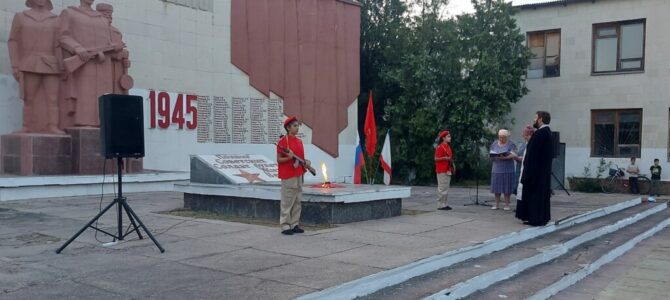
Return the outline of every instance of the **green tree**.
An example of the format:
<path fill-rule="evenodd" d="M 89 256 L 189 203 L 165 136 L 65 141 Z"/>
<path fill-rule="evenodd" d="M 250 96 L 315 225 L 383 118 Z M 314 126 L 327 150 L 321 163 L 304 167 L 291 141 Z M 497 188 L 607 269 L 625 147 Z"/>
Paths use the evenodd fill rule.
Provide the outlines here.
<path fill-rule="evenodd" d="M 374 91 L 375 110 L 383 113 L 383 118 L 377 118 L 379 141 L 383 140 L 387 128 L 391 130 L 394 181 L 406 184 L 426 184 L 434 182 L 433 141 L 441 129 L 448 128 L 452 131 L 453 139 L 452 143 L 459 170 L 457 176 L 471 176 L 480 159 L 479 150 L 493 139 L 492 129 L 504 119 L 511 109 L 511 104 L 516 102 L 527 92 L 523 80 L 528 64 L 529 52 L 523 44 L 524 38 L 512 17 L 513 8 L 501 0 L 474 1 L 476 13 L 449 19 L 443 16 L 448 0 L 413 0 L 406 2 L 395 0 L 363 0 L 362 4 L 361 63 L 361 89 L 363 93 L 359 99 L 359 123 L 362 127 L 369 89 Z"/>
<path fill-rule="evenodd" d="M 502 0 L 472 0 L 475 10 L 473 14 L 462 15 L 457 18 L 458 35 L 457 50 L 460 74 L 460 78 L 452 83 L 457 86 L 443 98 L 443 106 L 448 109 L 441 111 L 440 120 L 442 124 L 447 124 L 454 132 L 453 142 L 456 154 L 463 158 L 461 165 L 463 172 L 459 174 L 467 176 L 474 172 L 475 167 L 481 159 L 478 149 L 487 148 L 494 138 L 497 127 L 504 126 L 512 104 L 518 102 L 528 91 L 525 85 L 525 77 L 531 54 L 525 45 L 525 35 L 521 33 L 513 16 L 516 8 Z"/>
<path fill-rule="evenodd" d="M 453 89 L 452 83 L 458 76 L 456 55 L 453 54 L 456 38 L 456 27 L 453 20 L 442 18 L 441 13 L 446 6 L 447 0 L 431 1 L 413 1 L 414 9 L 419 13 L 411 18 L 411 32 L 409 36 L 410 45 L 400 58 L 401 64 L 399 68 L 387 70 L 382 77 L 384 81 L 394 83 L 400 93 L 386 99 L 386 106 L 384 120 L 391 129 L 391 134 L 394 138 L 393 153 L 394 177 L 404 184 L 426 184 L 434 181 L 433 141 L 440 129 L 444 127 L 439 121 L 441 106 L 441 99 Z"/>

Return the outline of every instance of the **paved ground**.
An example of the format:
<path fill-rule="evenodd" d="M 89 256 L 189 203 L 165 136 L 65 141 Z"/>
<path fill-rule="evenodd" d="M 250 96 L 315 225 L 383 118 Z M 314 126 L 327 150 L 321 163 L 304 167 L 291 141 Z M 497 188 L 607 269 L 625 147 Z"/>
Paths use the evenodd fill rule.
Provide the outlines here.
<path fill-rule="evenodd" d="M 127 194 L 130 204 L 167 250 L 162 255 L 148 239 L 142 240 L 131 239 L 110 247 L 101 247 L 109 238 L 98 233 L 98 242 L 90 229 L 60 254 L 53 252 L 98 212 L 100 197 L 76 197 L 27 200 L 0 203 L 0 298 L 22 299 L 67 298 L 105 299 L 120 298 L 201 299 L 288 299 L 412 262 L 430 256 L 484 241 L 502 234 L 526 228 L 513 217 L 513 211 L 494 210 L 481 206 L 463 206 L 475 200 L 475 188 L 455 188 L 450 192 L 452 211 L 436 211 L 435 188 L 415 187 L 411 198 L 404 201 L 403 207 L 408 213 L 424 212 L 387 219 L 346 224 L 293 236 L 282 236 L 276 227 L 173 216 L 157 213 L 181 208 L 182 202 L 180 193 L 153 193 Z M 552 200 L 554 220 L 630 199 L 628 195 L 574 194 L 570 197 L 559 191 Z M 115 223 L 115 213 L 108 213 L 99 226 L 106 228 Z M 493 199 L 486 187 L 479 187 L 479 202 Z M 647 258 L 670 261 L 666 242 L 665 250 Z M 602 292 L 619 293 L 610 286 L 600 283 Z M 622 276 L 612 280 L 628 281 L 622 270 Z M 112 197 L 105 197 L 102 203 L 108 203 Z M 656 262 L 641 260 L 639 264 Z"/>

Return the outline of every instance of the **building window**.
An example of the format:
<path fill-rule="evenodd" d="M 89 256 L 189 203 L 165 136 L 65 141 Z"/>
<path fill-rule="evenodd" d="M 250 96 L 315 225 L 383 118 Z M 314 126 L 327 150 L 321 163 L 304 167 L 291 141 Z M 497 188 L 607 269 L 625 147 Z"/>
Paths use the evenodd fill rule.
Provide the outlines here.
<path fill-rule="evenodd" d="M 527 33 L 528 45 L 533 57 L 531 58 L 527 78 L 533 78 L 556 77 L 560 76 L 560 29 L 554 30 L 532 32 Z"/>
<path fill-rule="evenodd" d="M 595 24 L 593 26 L 593 50 L 592 73 L 606 73 L 636 71 L 644 71 L 645 31 L 645 19 L 640 20 L 624 21 L 623 22 Z"/>
<path fill-rule="evenodd" d="M 619 110 L 591 110 L 592 132 L 592 140 L 591 155 L 597 157 L 640 157 L 641 139 L 642 109 L 623 109 Z"/>

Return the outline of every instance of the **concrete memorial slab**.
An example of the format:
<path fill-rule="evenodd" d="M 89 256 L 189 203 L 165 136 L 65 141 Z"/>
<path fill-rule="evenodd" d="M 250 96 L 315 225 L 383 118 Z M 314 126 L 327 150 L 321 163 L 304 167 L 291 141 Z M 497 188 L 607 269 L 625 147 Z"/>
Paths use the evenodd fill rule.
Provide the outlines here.
<path fill-rule="evenodd" d="M 276 162 L 270 160 L 266 157 L 262 155 L 244 154 L 219 154 L 215 155 L 191 155 L 191 182 L 199 183 L 222 184 L 247 184 L 261 182 L 280 182 L 278 175 L 278 170 Z"/>
<path fill-rule="evenodd" d="M 264 156 L 244 154 L 236 155 L 191 155 L 191 181 L 187 184 L 175 184 L 175 191 L 184 192 L 184 207 L 191 210 L 216 212 L 226 216 L 253 218 L 268 220 L 278 220 L 280 211 L 280 181 L 277 175 L 277 164 Z M 325 185 L 319 184 L 306 184 L 303 189 L 302 213 L 301 222 L 308 224 L 336 224 L 400 216 L 403 199 L 411 195 L 411 187 L 398 186 L 335 184 Z"/>
<path fill-rule="evenodd" d="M 301 222 L 308 224 L 337 224 L 392 217 L 401 215 L 402 198 L 410 197 L 411 188 L 399 186 L 360 185 L 343 184 L 343 188 L 320 188 L 304 187 L 303 191 L 302 212 Z M 192 182 L 188 184 L 175 184 L 175 191 L 184 192 L 184 207 L 191 210 L 216 212 L 228 216 L 255 218 L 269 220 L 279 220 L 280 188 L 280 183 L 242 184 L 238 185 L 228 184 L 204 184 Z"/>

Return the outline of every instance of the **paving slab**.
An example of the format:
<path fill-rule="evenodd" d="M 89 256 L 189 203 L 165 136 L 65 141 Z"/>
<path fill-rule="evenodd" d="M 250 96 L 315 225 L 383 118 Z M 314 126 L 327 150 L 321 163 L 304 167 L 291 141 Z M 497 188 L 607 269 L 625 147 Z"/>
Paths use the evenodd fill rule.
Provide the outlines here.
<path fill-rule="evenodd" d="M 370 267 L 357 264 L 341 262 L 325 259 L 318 258 L 316 259 L 309 259 L 286 265 L 248 274 L 250 276 L 282 282 L 315 289 L 322 289 L 334 285 L 352 280 L 384 270 L 383 269 Z"/>
<path fill-rule="evenodd" d="M 410 235 L 434 230 L 438 228 L 442 228 L 447 226 L 442 225 L 416 224 L 405 223 L 401 222 L 387 221 L 383 221 L 371 221 L 361 222 L 362 224 L 358 224 L 351 226 L 354 228 L 358 228 L 373 231 L 401 234 Z"/>
<path fill-rule="evenodd" d="M 127 298 L 125 295 L 104 290 L 90 285 L 84 284 L 71 280 L 59 280 L 61 281 L 42 284 L 38 284 L 23 288 L 4 295 L 0 295 L 0 299 L 26 300 L 45 299 L 92 299 L 101 300 Z"/>
<path fill-rule="evenodd" d="M 257 271 L 265 270 L 273 267 L 286 265 L 306 259 L 301 257 L 270 252 L 248 248 L 243 249 L 207 256 L 184 260 L 180 263 L 216 270 L 219 270 L 237 274 L 246 274 Z"/>
<path fill-rule="evenodd" d="M 307 258 L 321 257 L 330 255 L 334 253 L 339 253 L 364 246 L 365 245 L 361 243 L 338 240 L 316 236 L 309 236 L 297 235 L 291 239 L 274 239 L 254 244 L 253 249 L 261 250 L 271 252 L 297 256 Z"/>
<path fill-rule="evenodd" d="M 265 299 L 282 300 L 294 299 L 299 296 L 305 294 L 315 291 L 314 289 L 268 280 L 259 279 L 247 276 L 235 276 L 222 280 L 214 280 L 195 286 L 184 288 L 178 290 L 162 291 L 154 294 L 148 298 L 157 299 L 177 300 L 190 299 Z"/>
<path fill-rule="evenodd" d="M 292 238 L 295 236 L 284 236 L 280 234 L 280 228 L 265 228 L 249 227 L 249 230 L 238 232 L 234 232 L 220 235 L 200 237 L 201 240 L 216 242 L 220 242 L 231 245 L 247 247 L 252 247 L 256 245 L 263 244 L 269 241 L 279 240 L 288 238 Z"/>
<path fill-rule="evenodd" d="M 441 246 L 447 244 L 439 240 L 413 235 L 398 234 L 359 229 L 360 230 L 339 230 L 318 234 L 324 238 L 340 241 L 348 241 L 368 245 L 372 245 L 401 249 L 423 249 Z"/>
<path fill-rule="evenodd" d="M 163 261 L 140 268 L 132 267 L 129 268 L 117 269 L 112 272 L 98 272 L 77 278 L 75 281 L 97 287 L 103 290 L 135 297 L 153 296 L 158 293 L 168 292 L 198 285 L 203 282 L 219 281 L 235 276 L 230 273 L 199 268 L 181 264 L 176 264 Z"/>
<path fill-rule="evenodd" d="M 197 222 L 199 221 L 190 221 L 183 223 L 178 226 L 167 229 L 164 231 L 172 235 L 188 237 L 195 237 L 216 236 L 234 232 L 240 232 L 245 231 L 250 229 L 244 226 L 239 226 L 232 224 L 222 224 L 218 226 L 212 226 L 212 224 Z"/>
<path fill-rule="evenodd" d="M 166 243 L 165 239 L 160 241 L 160 242 L 170 246 L 164 253 L 159 252 L 153 243 L 148 244 L 133 248 L 132 251 L 134 254 L 172 261 L 180 261 L 217 254 L 225 253 L 242 249 L 245 247 L 228 245 L 223 243 L 209 242 L 194 238 L 190 238 L 182 240 Z"/>
<path fill-rule="evenodd" d="M 448 226 L 455 225 L 461 223 L 472 221 L 474 219 L 468 218 L 462 218 L 457 216 L 453 216 L 449 211 L 434 211 L 421 214 L 419 218 L 417 215 L 405 215 L 399 216 L 389 220 L 390 221 L 401 223 L 418 224 L 431 225 Z"/>
<path fill-rule="evenodd" d="M 322 258 L 342 262 L 353 263 L 360 265 L 373 267 L 383 269 L 388 269 L 400 266 L 406 264 L 407 261 L 412 261 L 420 259 L 430 255 L 430 252 L 426 252 L 419 250 L 396 249 L 388 247 L 384 247 L 372 245 L 365 246 L 345 251 L 325 256 Z"/>
<path fill-rule="evenodd" d="M 0 263 L 0 290 L 5 293 L 14 292 L 34 286 L 48 284 L 54 281 L 54 278 L 64 277 L 66 273 L 64 271 L 55 269 L 48 268 L 44 266 L 27 264 L 8 260 L 2 260 Z M 2 298 L 2 293 L 0 293 L 0 298 Z"/>

